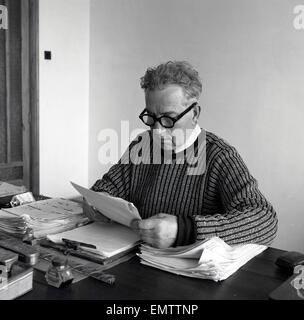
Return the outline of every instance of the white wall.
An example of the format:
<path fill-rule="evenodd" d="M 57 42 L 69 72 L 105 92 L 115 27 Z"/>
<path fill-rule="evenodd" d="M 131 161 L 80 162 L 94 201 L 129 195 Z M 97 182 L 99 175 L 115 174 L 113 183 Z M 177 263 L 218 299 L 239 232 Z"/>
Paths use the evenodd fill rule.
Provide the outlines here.
<path fill-rule="evenodd" d="M 68 197 L 76 194 L 69 183 L 70 179 L 83 185 L 88 185 L 88 119 L 89 97 L 89 0 L 40 0 L 40 83 L 40 192 L 45 195 L 52 196 Z M 52 61 L 44 60 L 44 50 L 52 51 Z"/>
<path fill-rule="evenodd" d="M 201 124 L 209 130 L 220 135 L 236 146 L 253 174 L 260 181 L 260 187 L 276 208 L 279 216 L 279 235 L 273 246 L 285 249 L 304 251 L 304 195 L 304 134 L 303 129 L 304 111 L 303 107 L 304 95 L 303 85 L 304 79 L 304 30 L 296 31 L 293 27 L 293 9 L 299 0 L 164 0 L 91 0 L 90 41 L 90 122 L 89 145 L 89 183 L 91 184 L 105 172 L 107 168 L 99 163 L 98 154 L 101 144 L 97 137 L 101 129 L 108 128 L 119 130 L 121 120 L 130 120 L 132 129 L 141 125 L 137 117 L 144 105 L 143 93 L 139 87 L 139 79 L 144 73 L 147 67 L 173 59 L 189 60 L 199 71 L 204 81 L 204 90 L 201 102 L 203 109 Z"/>

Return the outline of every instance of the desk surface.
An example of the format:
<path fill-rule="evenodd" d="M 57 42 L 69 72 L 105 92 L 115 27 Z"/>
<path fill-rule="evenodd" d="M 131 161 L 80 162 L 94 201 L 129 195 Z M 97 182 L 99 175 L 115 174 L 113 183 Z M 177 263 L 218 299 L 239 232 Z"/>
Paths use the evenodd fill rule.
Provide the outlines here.
<path fill-rule="evenodd" d="M 33 291 L 19 298 L 25 300 L 38 299 L 58 299 L 62 300 L 66 299 L 115 300 L 152 300 L 173 299 L 186 300 L 191 299 L 195 300 L 216 299 L 268 299 L 269 294 L 287 279 L 289 276 L 279 269 L 274 263 L 279 255 L 285 251 L 270 248 L 250 261 L 233 275 L 224 281 L 218 283 L 208 280 L 194 279 L 175 275 L 147 266 L 141 265 L 137 256 L 131 260 L 113 268 L 107 272 L 117 275 L 117 280 L 115 285 L 111 286 L 91 278 L 85 279 L 66 288 L 58 289 L 48 286 L 39 281 L 43 275 L 39 272 L 35 271 Z"/>

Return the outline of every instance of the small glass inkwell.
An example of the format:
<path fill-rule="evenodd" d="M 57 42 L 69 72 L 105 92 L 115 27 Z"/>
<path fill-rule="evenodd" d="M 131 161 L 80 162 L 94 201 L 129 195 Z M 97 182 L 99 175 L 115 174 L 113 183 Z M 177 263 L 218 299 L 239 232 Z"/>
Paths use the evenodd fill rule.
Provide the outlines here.
<path fill-rule="evenodd" d="M 50 267 L 49 267 L 45 276 L 46 280 L 48 284 L 57 288 L 68 285 L 72 282 L 74 278 L 72 272 L 71 268 L 69 265 L 68 267 L 67 258 L 56 257 L 52 259 L 52 261 Z"/>

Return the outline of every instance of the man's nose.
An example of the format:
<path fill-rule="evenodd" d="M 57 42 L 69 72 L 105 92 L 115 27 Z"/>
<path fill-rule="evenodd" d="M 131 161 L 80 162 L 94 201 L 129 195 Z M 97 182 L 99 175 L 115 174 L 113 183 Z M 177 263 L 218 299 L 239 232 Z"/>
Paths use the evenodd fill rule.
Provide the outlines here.
<path fill-rule="evenodd" d="M 156 121 L 152 128 L 153 130 L 162 129 L 162 128 L 161 124 L 157 121 Z"/>

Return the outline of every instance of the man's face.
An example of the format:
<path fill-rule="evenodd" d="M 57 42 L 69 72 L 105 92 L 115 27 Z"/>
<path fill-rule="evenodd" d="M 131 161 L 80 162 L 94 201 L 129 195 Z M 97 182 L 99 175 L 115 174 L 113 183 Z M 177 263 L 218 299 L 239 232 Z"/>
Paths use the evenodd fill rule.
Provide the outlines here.
<path fill-rule="evenodd" d="M 147 91 L 145 96 L 146 100 L 146 110 L 151 114 L 157 117 L 166 116 L 174 118 L 180 114 L 193 103 L 196 102 L 196 99 L 189 99 L 185 94 L 182 87 L 175 85 L 168 85 L 163 89 L 159 90 Z M 199 115 L 199 111 L 198 107 L 195 107 L 177 121 L 172 129 L 167 129 L 163 128 L 159 122 L 156 122 L 154 126 L 151 129 L 167 130 L 168 134 L 175 136 L 175 146 L 177 147 L 183 144 L 185 140 L 191 131 L 195 127 Z"/>

